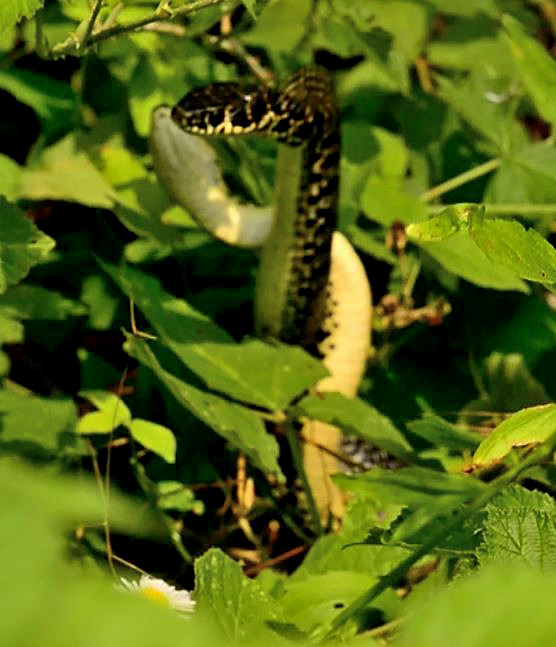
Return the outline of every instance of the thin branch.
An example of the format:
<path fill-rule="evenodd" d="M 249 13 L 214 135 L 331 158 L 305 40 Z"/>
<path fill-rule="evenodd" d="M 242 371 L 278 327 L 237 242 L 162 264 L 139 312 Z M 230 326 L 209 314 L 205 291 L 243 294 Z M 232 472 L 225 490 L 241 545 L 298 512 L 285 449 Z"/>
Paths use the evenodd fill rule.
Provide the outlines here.
<path fill-rule="evenodd" d="M 79 49 L 86 49 L 89 41 L 93 32 L 94 27 L 102 6 L 104 0 L 96 0 L 92 10 L 91 15 L 87 23 L 84 35 L 79 44 Z"/>
<path fill-rule="evenodd" d="M 195 0 L 194 2 L 171 11 L 163 6 L 159 6 L 153 13 L 141 19 L 107 28 L 102 28 L 97 31 L 93 31 L 89 36 L 87 41 L 78 35 L 79 29 L 67 39 L 53 47 L 50 53 L 50 58 L 56 58 L 71 54 L 82 54 L 89 48 L 114 36 L 135 31 L 153 23 L 171 20 L 214 5 L 221 4 L 224 0 Z"/>

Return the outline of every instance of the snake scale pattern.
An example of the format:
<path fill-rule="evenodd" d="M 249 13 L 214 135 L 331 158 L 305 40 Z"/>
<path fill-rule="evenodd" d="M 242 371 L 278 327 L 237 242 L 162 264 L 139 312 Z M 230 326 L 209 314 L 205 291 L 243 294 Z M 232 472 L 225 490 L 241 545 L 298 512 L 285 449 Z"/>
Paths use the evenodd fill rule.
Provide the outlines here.
<path fill-rule="evenodd" d="M 172 111 L 172 117 L 185 132 L 198 135 L 236 135 L 263 134 L 291 147 L 302 147 L 302 174 L 297 199 L 297 212 L 283 276 L 287 278 L 278 297 L 282 300 L 281 317 L 278 321 L 258 321 L 258 333 L 263 337 L 273 336 L 286 342 L 314 349 L 319 341 L 319 324 L 325 314 L 324 294 L 329 275 L 332 234 L 336 226 L 336 214 L 338 199 L 340 137 L 334 92 L 329 77 L 318 68 L 307 68 L 293 76 L 279 91 L 264 87 L 243 87 L 238 84 L 215 84 L 190 92 Z M 273 253 L 268 262 L 275 263 Z M 262 266 L 267 262 L 263 252 Z"/>
<path fill-rule="evenodd" d="M 258 335 L 300 345 L 323 360 L 331 375 L 318 383 L 317 391 L 338 391 L 354 397 L 363 372 L 370 343 L 371 300 L 369 284 L 359 258 L 345 237 L 335 230 L 339 188 L 340 136 L 338 112 L 333 85 L 327 71 L 309 66 L 292 75 L 279 89 L 230 83 L 219 83 L 192 90 L 172 110 L 163 107 L 154 112 L 151 146 L 156 171 L 172 196 L 184 206 L 214 235 L 232 244 L 261 247 L 261 257 L 255 297 L 255 326 Z M 255 207 L 237 204 L 228 194 L 210 148 L 202 137 L 220 136 L 263 135 L 279 141 L 275 204 L 272 214 L 254 214 Z M 343 516 L 344 497 L 330 479 L 330 474 L 339 470 L 334 454 L 340 449 L 341 433 L 336 427 L 319 422 L 307 420 L 301 433 L 304 438 L 304 464 L 323 525 Z"/>

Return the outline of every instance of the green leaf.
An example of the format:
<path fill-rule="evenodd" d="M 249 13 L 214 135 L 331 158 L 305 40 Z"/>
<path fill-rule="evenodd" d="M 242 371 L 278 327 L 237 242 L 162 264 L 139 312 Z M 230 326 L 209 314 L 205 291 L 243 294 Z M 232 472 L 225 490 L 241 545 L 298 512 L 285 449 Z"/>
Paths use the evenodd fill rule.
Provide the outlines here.
<path fill-rule="evenodd" d="M 471 226 L 470 235 L 480 248 L 493 263 L 503 266 L 511 270 L 521 278 L 543 283 L 556 283 L 556 250 L 536 230 L 531 228 L 526 230 L 519 222 L 499 219 L 492 220 L 485 218 Z"/>
<path fill-rule="evenodd" d="M 255 4 L 256 0 L 242 0 L 243 5 L 245 6 L 247 10 L 254 19 L 256 19 Z"/>
<path fill-rule="evenodd" d="M 0 196 L 3 196 L 9 200 L 12 201 L 16 200 L 19 194 L 20 183 L 21 179 L 21 167 L 9 157 L 0 153 Z"/>
<path fill-rule="evenodd" d="M 518 145 L 524 145 L 527 141 L 519 124 L 515 122 L 514 116 L 508 106 L 507 102 L 494 102 L 486 99 L 492 91 L 489 85 L 488 75 L 474 75 L 463 81 L 454 82 L 444 77 L 437 77 L 439 97 L 449 105 L 457 114 L 488 141 L 495 145 L 497 150 L 506 152 L 514 148 Z"/>
<path fill-rule="evenodd" d="M 395 427 L 391 421 L 372 406 L 359 399 L 350 399 L 338 393 L 324 393 L 317 395 L 309 395 L 302 399 L 295 407 L 295 413 L 300 416 L 304 416 L 332 424 L 341 428 L 348 433 L 353 434 L 397 456 L 406 457 L 412 453 L 412 448 L 400 431 Z"/>
<path fill-rule="evenodd" d="M 420 419 L 407 423 L 408 429 L 413 433 L 423 438 L 436 446 L 458 451 L 463 451 L 474 450 L 477 446 L 480 440 L 478 434 L 469 431 L 463 430 L 456 425 L 450 423 L 435 415 L 428 415 Z"/>
<path fill-rule="evenodd" d="M 383 504 L 375 498 L 357 496 L 350 503 L 340 531 L 320 537 L 311 547 L 303 562 L 289 579 L 293 581 L 302 580 L 312 575 L 323 574 L 333 571 L 362 573 L 373 578 L 377 578 L 386 573 L 398 564 L 407 554 L 407 550 L 397 547 L 379 545 L 371 546 L 362 544 L 371 528 L 387 528 L 399 513 L 400 507 L 392 504 Z"/>
<path fill-rule="evenodd" d="M 271 409 L 281 409 L 288 405 L 292 399 L 327 374 L 322 364 L 300 349 L 279 344 L 271 346 L 258 340 L 249 340 L 237 345 L 227 333 L 184 301 L 164 292 L 157 280 L 130 267 L 118 268 L 102 263 L 103 267 L 120 287 L 143 312 L 155 329 L 158 336 L 179 358 L 187 366 L 204 380 L 208 387 L 222 392 L 236 399 Z"/>
<path fill-rule="evenodd" d="M 33 223 L 26 219 L 20 210 L 0 196 L 0 293 L 5 292 L 8 286 L 16 284 L 27 275 L 32 267 L 43 260 L 54 247 L 55 241 L 38 230 Z"/>
<path fill-rule="evenodd" d="M 551 647 L 556 629 L 556 621 L 553 611 L 553 600 L 556 595 L 556 577 L 539 574 L 526 567 L 511 564 L 487 567 L 480 573 L 461 578 L 442 591 L 438 591 L 415 610 L 394 643 L 395 647 L 447 647 L 502 647 L 508 645 L 515 647 Z"/>
<path fill-rule="evenodd" d="M 339 474 L 334 476 L 334 480 L 342 487 L 350 491 L 370 497 L 375 497 L 383 503 L 393 503 L 413 507 L 429 503 L 436 498 L 442 498 L 442 502 L 455 506 L 472 498 L 481 492 L 486 485 L 472 477 L 458 474 L 451 474 L 421 467 L 407 467 L 392 471 L 379 468 L 375 468 L 359 475 L 347 475 Z"/>
<path fill-rule="evenodd" d="M 212 548 L 195 561 L 195 597 L 198 602 L 198 612 L 209 622 L 218 627 L 229 644 L 247 645 L 254 642 L 258 644 L 281 645 L 287 643 L 270 629 L 271 623 L 283 620 L 279 607 L 259 586 L 255 580 L 250 580 L 243 574 L 241 566 L 218 549 Z"/>
<path fill-rule="evenodd" d="M 291 52 L 302 38 L 306 28 L 306 23 L 309 19 L 311 8 L 311 0 L 277 0 L 273 2 L 268 2 L 259 14 L 256 24 L 248 31 L 242 35 L 242 42 L 248 45 L 268 47 L 272 50 L 279 52 Z"/>
<path fill-rule="evenodd" d="M 22 324 L 18 321 L 8 316 L 5 316 L 3 309 L 0 309 L 0 343 L 18 343 L 22 341 L 24 337 L 24 329 Z"/>
<path fill-rule="evenodd" d="M 285 592 L 278 598 L 287 618 L 299 628 L 309 633 L 317 628 L 323 631 L 328 630 L 333 619 L 348 605 L 361 595 L 375 583 L 376 579 L 364 573 L 334 570 L 323 574 L 313 575 L 298 581 L 287 581 L 284 586 Z"/>
<path fill-rule="evenodd" d="M 518 73 L 541 117 L 552 124 L 556 124 L 556 93 L 555 89 L 556 83 L 556 63 L 545 47 L 536 40 L 526 35 L 518 22 L 509 15 L 504 15 L 503 22 L 506 32 Z"/>
<path fill-rule="evenodd" d="M 512 485 L 496 497 L 486 508 L 487 515 L 482 529 L 482 543 L 477 553 L 483 567 L 489 563 L 524 565 L 544 571 L 556 572 L 556 505 L 553 498 L 547 494 L 536 491 L 531 491 L 517 485 Z"/>
<path fill-rule="evenodd" d="M 0 390 L 0 445 L 6 449 L 12 449 L 31 456 L 52 455 L 61 450 L 70 441 L 68 435 L 73 431 L 77 419 L 76 408 L 73 402 L 68 398 L 57 399 L 23 395 L 5 390 Z"/>
<path fill-rule="evenodd" d="M 44 0 L 4 0 L 0 5 L 0 34 L 16 25 L 23 17 L 29 18 L 44 5 Z"/>
<path fill-rule="evenodd" d="M 491 434 L 483 440 L 477 449 L 473 457 L 474 464 L 478 466 L 490 464 L 503 458 L 515 447 L 544 442 L 556 432 L 556 404 L 548 404 L 540 406 L 532 407 L 517 412 L 497 426 Z"/>
<path fill-rule="evenodd" d="M 38 286 L 26 285 L 19 285 L 9 289 L 6 293 L 0 296 L 0 310 L 13 318 L 26 319 L 63 320 L 73 316 L 79 316 L 86 313 L 86 309 L 82 304 L 64 297 L 59 293 Z"/>
<path fill-rule="evenodd" d="M 78 149 L 75 134 L 71 134 L 43 152 L 39 161 L 31 167 L 27 167 L 22 171 L 21 196 L 33 200 L 53 199 L 79 203 L 88 206 L 106 208 L 112 207 L 116 196 L 114 191 L 86 154 Z"/>
<path fill-rule="evenodd" d="M 175 463 L 176 455 L 176 440 L 172 431 L 166 427 L 143 419 L 133 419 L 129 426 L 132 437 L 146 448 L 162 457 L 167 463 Z"/>
<path fill-rule="evenodd" d="M 381 178 L 373 175 L 369 177 L 361 195 L 361 208 L 370 219 L 388 227 L 397 221 L 408 222 L 418 222 L 426 219 L 426 205 L 415 196 L 411 195 L 405 191 L 402 180 L 395 178 Z"/>
<path fill-rule="evenodd" d="M 151 369 L 180 403 L 211 428 L 241 451 L 258 467 L 267 473 L 282 474 L 277 462 L 278 446 L 274 437 L 267 433 L 260 418 L 246 408 L 209 393 L 204 392 L 186 383 L 164 370 L 146 343 L 128 335 L 125 347 L 126 352 Z"/>
<path fill-rule="evenodd" d="M 420 246 L 447 270 L 481 287 L 503 290 L 513 290 L 528 293 L 529 289 L 525 283 L 515 276 L 514 272 L 510 269 L 497 263 L 493 263 L 465 232 L 457 232 L 448 238 L 437 242 L 418 242 Z"/>
<path fill-rule="evenodd" d="M 203 503 L 195 499 L 195 495 L 193 491 L 178 481 L 161 481 L 157 483 L 157 504 L 160 509 L 165 510 L 176 510 L 182 512 L 187 512 L 192 511 L 197 514 L 202 513 Z"/>
<path fill-rule="evenodd" d="M 76 429 L 76 432 L 80 434 L 101 433 L 110 433 L 121 425 L 129 427 L 131 422 L 131 413 L 125 403 L 116 395 L 107 391 L 86 390 L 80 391 L 80 396 L 90 401 L 97 407 L 98 411 L 87 413 L 79 419 Z"/>

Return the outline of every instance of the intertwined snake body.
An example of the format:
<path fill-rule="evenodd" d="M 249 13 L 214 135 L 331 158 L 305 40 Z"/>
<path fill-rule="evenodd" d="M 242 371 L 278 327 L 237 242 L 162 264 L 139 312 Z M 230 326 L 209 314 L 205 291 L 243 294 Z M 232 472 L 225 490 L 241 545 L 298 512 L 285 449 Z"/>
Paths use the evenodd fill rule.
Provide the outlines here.
<path fill-rule="evenodd" d="M 335 231 L 339 184 L 340 136 L 337 106 L 332 82 L 324 69 L 312 67 L 303 69 L 290 78 L 280 89 L 227 83 L 211 85 L 191 91 L 171 111 L 163 106 L 154 112 L 151 148 L 156 170 L 169 192 L 214 235 L 232 244 L 262 247 L 255 302 L 255 321 L 257 334 L 300 345 L 323 359 L 331 374 L 317 385 L 318 390 L 338 391 L 354 397 L 362 375 L 369 346 L 371 307 L 370 289 L 361 262 L 345 237 Z M 272 214 L 249 205 L 240 205 L 228 195 L 212 151 L 200 136 L 237 135 L 261 134 L 279 141 L 275 204 Z M 337 462 L 333 455 L 339 449 L 341 434 L 335 427 L 309 420 L 303 427 L 305 467 L 323 524 L 342 515 L 343 498 L 330 480 L 330 474 L 337 470 Z"/>

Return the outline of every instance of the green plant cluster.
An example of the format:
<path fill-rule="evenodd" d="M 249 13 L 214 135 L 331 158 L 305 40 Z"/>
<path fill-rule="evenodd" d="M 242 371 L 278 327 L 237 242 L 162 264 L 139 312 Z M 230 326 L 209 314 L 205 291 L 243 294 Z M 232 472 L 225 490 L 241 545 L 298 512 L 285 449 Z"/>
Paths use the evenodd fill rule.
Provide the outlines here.
<path fill-rule="evenodd" d="M 93 0 L 2 0 L 0 6 L 0 392 L 0 644 L 16 646 L 312 645 L 467 647 L 553 645 L 556 626 L 552 605 L 556 591 L 556 404 L 556 252 L 550 241 L 556 230 L 556 150 L 551 130 L 556 120 L 556 4 L 549 0 Z M 357 400 L 310 391 L 327 370 L 301 349 L 254 339 L 251 310 L 257 255 L 215 242 L 165 192 L 154 173 L 147 142 L 153 108 L 178 101 L 191 88 L 217 81 L 283 79 L 304 65 L 316 62 L 330 69 L 337 87 L 343 138 L 339 227 L 355 245 L 368 271 L 374 297 L 373 354 Z M 323 533 L 309 524 L 287 491 L 295 477 L 284 437 L 302 417 L 330 422 L 372 444 L 395 465 L 334 477 L 352 498 L 340 531 Z M 215 141 L 227 180 L 242 199 L 263 204 L 272 200 L 275 148 L 261 139 Z M 114 581 L 138 568 L 192 589 L 198 607 L 187 621 L 150 601 L 115 590 Z M 237 478 L 245 457 L 249 485 Z"/>

